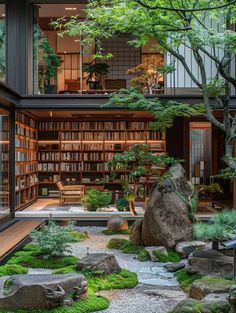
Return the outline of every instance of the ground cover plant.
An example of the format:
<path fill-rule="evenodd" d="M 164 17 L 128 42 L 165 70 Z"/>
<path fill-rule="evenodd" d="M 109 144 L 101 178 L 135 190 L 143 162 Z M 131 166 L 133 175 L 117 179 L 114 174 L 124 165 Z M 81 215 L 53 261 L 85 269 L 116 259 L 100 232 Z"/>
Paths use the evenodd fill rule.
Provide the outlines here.
<path fill-rule="evenodd" d="M 182 269 L 181 269 L 177 271 L 176 271 L 174 275 L 175 275 L 179 283 L 181 288 L 186 292 L 190 292 L 189 291 L 193 282 L 197 280 L 202 278 L 203 276 L 200 274 L 193 274 L 189 272 L 186 268 Z"/>
<path fill-rule="evenodd" d="M 28 268 L 24 267 L 20 265 L 14 264 L 7 264 L 0 266 L 0 277 L 5 276 L 12 275 L 23 274 L 27 274 L 28 272 Z"/>
<path fill-rule="evenodd" d="M 126 230 L 113 230 L 107 229 L 102 231 L 102 233 L 109 236 L 110 235 L 129 235 L 131 230 L 130 228 Z"/>

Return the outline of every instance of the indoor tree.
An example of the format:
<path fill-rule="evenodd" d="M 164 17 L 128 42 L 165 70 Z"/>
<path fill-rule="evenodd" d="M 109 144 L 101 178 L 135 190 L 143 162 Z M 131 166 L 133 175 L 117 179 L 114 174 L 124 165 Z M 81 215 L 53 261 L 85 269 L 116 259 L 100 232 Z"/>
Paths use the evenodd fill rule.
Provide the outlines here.
<path fill-rule="evenodd" d="M 231 71 L 236 51 L 236 34 L 231 26 L 235 23 L 236 9 L 236 0 L 107 0 L 94 0 L 89 2 L 86 10 L 87 19 L 81 23 L 75 15 L 69 20 L 58 20 L 57 25 L 62 31 L 71 35 L 77 35 L 83 33 L 84 40 L 88 43 L 96 37 L 97 47 L 102 40 L 111 38 L 121 33 L 131 34 L 132 39 L 129 43 L 139 47 L 148 42 L 151 38 L 155 38 L 161 51 L 168 53 L 181 62 L 188 75 L 194 84 L 201 91 L 206 118 L 217 127 L 225 133 L 225 155 L 224 160 L 234 175 L 236 171 L 236 160 L 233 156 L 233 146 L 236 136 L 236 114 L 230 112 L 230 98 L 232 89 L 236 88 L 236 79 Z M 165 104 L 152 100 L 142 101 L 142 109 L 160 112 L 164 108 L 166 119 L 169 111 L 173 122 L 176 110 L 178 116 L 188 116 L 192 114 L 190 105 L 181 103 L 172 102 Z M 194 59 L 195 72 L 193 72 L 190 65 L 185 58 L 184 52 L 186 48 Z M 215 107 L 223 110 L 223 118 L 217 118 L 214 113 Z M 214 76 L 209 75 L 208 66 L 211 61 L 214 67 Z M 132 108 L 138 105 L 131 101 Z"/>

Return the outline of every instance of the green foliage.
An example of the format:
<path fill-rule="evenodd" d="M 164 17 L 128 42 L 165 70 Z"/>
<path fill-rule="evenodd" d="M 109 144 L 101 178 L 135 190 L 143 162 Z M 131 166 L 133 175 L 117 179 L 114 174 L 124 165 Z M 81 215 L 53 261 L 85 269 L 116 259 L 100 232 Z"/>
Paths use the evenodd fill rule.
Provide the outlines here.
<path fill-rule="evenodd" d="M 19 265 L 27 267 L 38 268 L 54 269 L 66 267 L 71 265 L 75 265 L 78 261 L 77 257 L 71 256 L 63 256 L 47 258 L 45 259 L 40 249 L 36 251 L 32 250 L 20 251 L 17 252 L 7 261 L 7 265 Z"/>
<path fill-rule="evenodd" d="M 13 311 L 4 309 L 0 309 L 0 313 L 85 313 L 96 312 L 101 310 L 105 310 L 109 305 L 109 301 L 107 298 L 95 295 L 94 293 L 91 293 L 86 299 L 74 302 L 74 304 L 70 307 L 66 307 L 62 306 L 55 308 L 51 309 L 35 310 L 29 310 L 21 309 L 15 310 Z"/>
<path fill-rule="evenodd" d="M 102 231 L 102 233 L 109 236 L 112 235 L 129 235 L 130 233 L 130 228 L 126 230 L 111 230 L 107 229 Z"/>
<path fill-rule="evenodd" d="M 67 252 L 72 251 L 69 244 L 75 241 L 73 234 L 72 233 L 74 230 L 74 224 L 72 223 L 66 226 L 59 226 L 56 222 L 49 218 L 48 222 L 43 224 L 39 230 L 33 230 L 30 235 L 31 239 L 39 246 L 44 258 L 48 258 L 54 256 L 60 256 Z"/>
<path fill-rule="evenodd" d="M 183 268 L 185 269 L 181 269 L 177 271 L 176 271 L 174 275 L 175 275 L 180 285 L 180 286 L 184 291 L 189 292 L 191 286 L 194 281 L 202 278 L 203 276 L 200 274 L 194 274 L 190 273 L 187 269 Z"/>
<path fill-rule="evenodd" d="M 79 242 L 85 240 L 89 238 L 88 234 L 85 232 L 73 231 L 70 233 L 73 239 L 73 242 Z"/>
<path fill-rule="evenodd" d="M 20 274 L 26 274 L 28 273 L 28 269 L 27 268 L 20 265 L 14 264 L 5 264 L 7 265 L 0 266 L 0 277 L 4 276 Z"/>
<path fill-rule="evenodd" d="M 112 193 L 110 192 L 101 192 L 96 189 L 92 188 L 93 189 L 88 190 L 86 194 L 83 196 L 82 201 L 86 206 L 86 208 L 90 211 L 95 211 L 100 208 L 106 207 L 107 206 L 111 203 L 112 197 Z"/>
<path fill-rule="evenodd" d="M 115 205 L 118 211 L 128 211 L 129 209 L 129 204 L 127 200 L 128 199 L 123 198 L 119 198 L 115 203 Z"/>
<path fill-rule="evenodd" d="M 112 249 L 121 250 L 123 253 L 128 254 L 136 254 L 139 261 L 144 262 L 149 260 L 150 259 L 147 254 L 144 247 L 142 246 L 134 246 L 129 240 L 117 238 L 114 238 L 110 240 L 107 245 L 107 248 Z"/>
<path fill-rule="evenodd" d="M 160 251 L 157 250 L 153 251 L 153 254 L 157 257 L 159 261 L 163 263 L 172 262 L 180 262 L 181 258 L 178 253 L 170 251 L 167 255 L 164 254 Z"/>
<path fill-rule="evenodd" d="M 190 117 L 194 116 L 201 115 L 205 112 L 203 105 L 190 105 L 186 103 L 181 103 L 174 101 L 163 102 L 156 98 L 147 98 L 140 92 L 133 88 L 129 89 L 122 89 L 115 93 L 103 107 L 105 108 L 114 107 L 128 107 L 132 110 L 144 110 L 149 112 L 153 114 L 155 121 L 151 125 L 152 129 L 163 131 L 167 128 L 170 128 L 173 124 L 175 117 Z"/>
<path fill-rule="evenodd" d="M 216 193 L 222 194 L 223 192 L 222 188 L 221 187 L 218 183 L 212 183 L 214 184 L 206 185 L 201 185 L 203 184 L 197 185 L 197 187 L 198 193 L 203 195 L 207 195 L 211 194 Z"/>
<path fill-rule="evenodd" d="M 210 222 L 206 223 L 198 223 L 194 225 L 194 236 L 196 239 L 209 240 L 220 241 L 227 240 L 233 237 L 236 233 L 236 211 L 231 209 L 226 209 L 215 215 L 214 216 Z"/>
<path fill-rule="evenodd" d="M 127 270 L 122 269 L 120 272 L 121 273 L 111 274 L 105 277 L 101 276 L 97 277 L 93 276 L 93 277 L 88 279 L 88 286 L 95 292 L 102 290 L 119 289 L 121 289 L 134 288 L 138 283 L 137 275 Z"/>
<path fill-rule="evenodd" d="M 106 76 L 109 72 L 109 65 L 105 63 L 100 63 L 102 62 L 97 63 L 95 62 L 95 58 L 89 63 L 84 63 L 83 66 L 83 70 L 86 74 L 87 73 L 86 79 L 86 83 L 88 83 L 91 81 L 98 81 L 99 78 L 101 81 L 102 76 Z"/>
<path fill-rule="evenodd" d="M 173 310 L 169 311 L 169 313 L 219 313 L 229 313 L 230 311 L 230 306 L 228 301 L 211 301 L 213 302 L 195 300 L 193 299 L 189 299 L 182 301 L 178 304 L 177 304 Z"/>

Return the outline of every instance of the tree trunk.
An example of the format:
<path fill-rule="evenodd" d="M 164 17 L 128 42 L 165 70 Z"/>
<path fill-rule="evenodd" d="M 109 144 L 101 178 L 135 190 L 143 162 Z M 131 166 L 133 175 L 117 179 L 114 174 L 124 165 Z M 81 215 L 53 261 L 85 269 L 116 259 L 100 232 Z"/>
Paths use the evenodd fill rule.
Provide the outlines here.
<path fill-rule="evenodd" d="M 138 215 L 135 209 L 135 201 L 134 200 L 130 200 L 129 202 L 129 206 L 130 212 L 133 213 L 131 214 L 135 216 Z"/>

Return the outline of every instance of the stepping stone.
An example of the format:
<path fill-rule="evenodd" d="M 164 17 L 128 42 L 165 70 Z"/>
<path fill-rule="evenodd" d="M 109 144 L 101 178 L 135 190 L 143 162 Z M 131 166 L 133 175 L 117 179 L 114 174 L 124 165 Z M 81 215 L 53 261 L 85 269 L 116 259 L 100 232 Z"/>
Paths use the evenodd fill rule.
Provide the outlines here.
<path fill-rule="evenodd" d="M 187 296 L 184 292 L 175 290 L 152 289 L 150 290 L 144 290 L 143 292 L 146 294 L 156 296 L 163 298 L 172 299 L 172 300 L 176 299 L 179 300 L 183 300 L 187 298 Z"/>
<path fill-rule="evenodd" d="M 150 285 L 162 287 L 178 287 L 179 285 L 177 281 L 175 280 L 170 280 L 155 278 L 152 278 L 148 279 L 139 279 L 139 283 L 147 285 Z"/>

